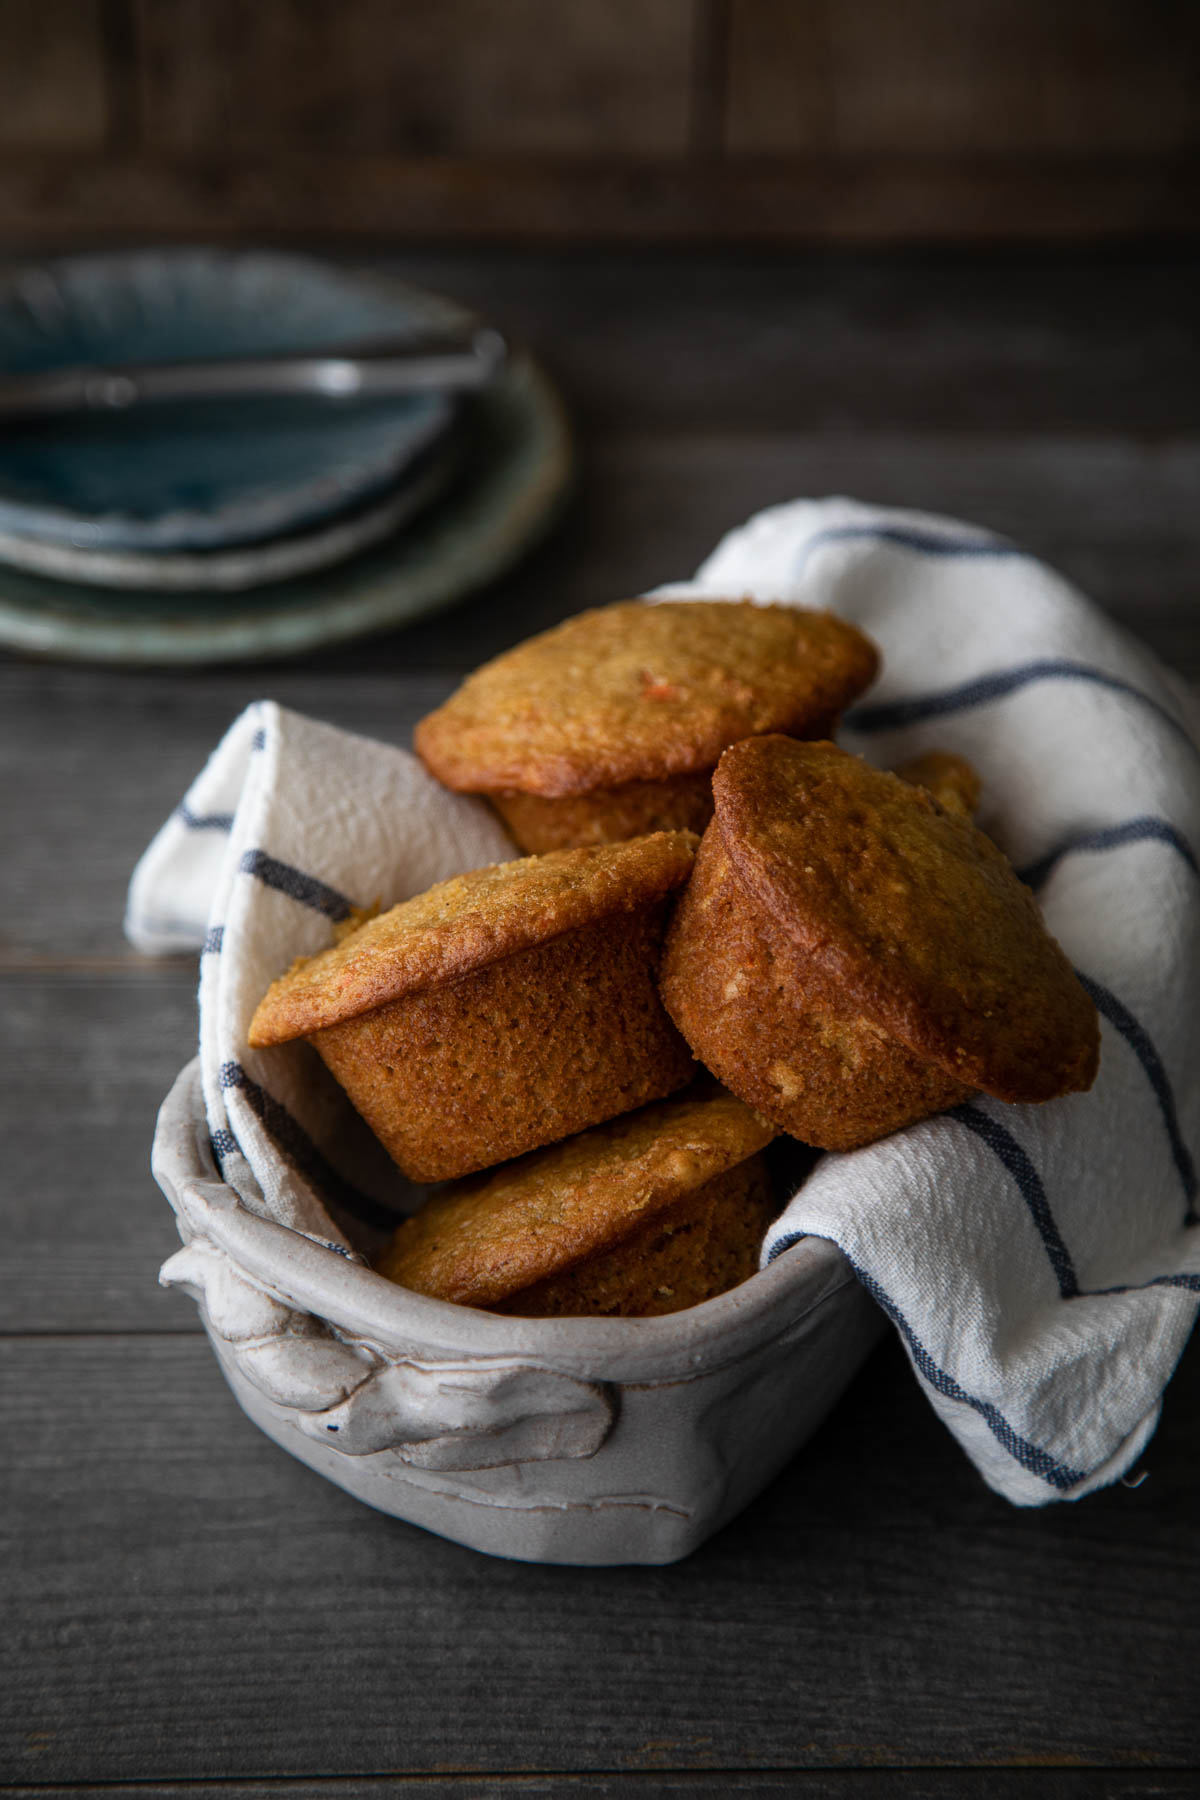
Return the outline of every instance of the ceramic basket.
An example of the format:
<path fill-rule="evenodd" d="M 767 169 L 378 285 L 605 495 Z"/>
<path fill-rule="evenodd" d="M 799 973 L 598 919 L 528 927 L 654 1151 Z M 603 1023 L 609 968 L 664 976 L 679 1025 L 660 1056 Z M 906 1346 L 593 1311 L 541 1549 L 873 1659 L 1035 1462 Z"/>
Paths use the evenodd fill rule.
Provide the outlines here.
<path fill-rule="evenodd" d="M 153 1171 L 176 1212 L 184 1247 L 167 1262 L 160 1278 L 193 1294 L 226 1378 L 247 1415 L 282 1447 L 368 1504 L 479 1550 L 523 1560 L 570 1564 L 667 1563 L 686 1555 L 746 1504 L 798 1449 L 830 1409 L 880 1332 L 881 1318 L 835 1245 L 807 1238 L 741 1287 L 687 1311 L 654 1319 L 520 1319 L 456 1306 L 404 1290 L 346 1254 L 251 1212 L 219 1175 L 210 1149 L 197 1063 L 182 1072 L 161 1111 L 154 1144 Z"/>

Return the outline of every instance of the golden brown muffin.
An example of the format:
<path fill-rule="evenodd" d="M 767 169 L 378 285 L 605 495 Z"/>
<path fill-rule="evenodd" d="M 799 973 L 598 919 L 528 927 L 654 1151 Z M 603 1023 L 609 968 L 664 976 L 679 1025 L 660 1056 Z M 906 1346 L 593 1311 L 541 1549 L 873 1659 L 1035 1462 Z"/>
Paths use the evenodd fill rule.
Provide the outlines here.
<path fill-rule="evenodd" d="M 741 601 L 645 603 L 631 600 L 582 614 L 525 642 L 476 671 L 445 704 L 419 723 L 413 742 L 432 774 L 452 789 L 488 795 L 523 848 L 538 851 L 581 843 L 613 841 L 653 829 L 704 829 L 712 810 L 710 775 L 723 749 L 744 737 L 777 731 L 804 737 L 829 735 L 842 709 L 873 680 L 879 664 L 876 649 L 856 628 L 827 613 Z"/>
<path fill-rule="evenodd" d="M 848 1150 L 983 1090 L 1006 1101 L 1037 1102 L 1092 1085 L 1099 1057 L 1096 1010 L 1043 923 L 1036 904 L 998 849 L 960 811 L 947 811 L 929 793 L 829 745 L 763 736 L 727 751 L 715 778 L 716 815 L 703 840 L 694 875 L 672 922 L 660 986 L 668 1010 L 702 1061 L 748 1103 L 801 1140 L 825 1149 Z"/>
<path fill-rule="evenodd" d="M 411 1289 L 453 1302 L 528 1316 L 598 1315 L 641 1316 L 677 1311 L 724 1291 L 751 1275 L 774 1204 L 761 1151 L 775 1132 L 732 1096 L 706 1085 L 704 1091 L 635 1112 L 440 1193 L 400 1227 L 378 1266 L 383 1274 Z"/>
<path fill-rule="evenodd" d="M 900 778 L 910 784 L 925 787 L 944 810 L 971 819 L 978 809 L 982 784 L 978 774 L 969 762 L 953 753 L 939 750 L 930 750 L 900 767 L 896 772 Z"/>
<path fill-rule="evenodd" d="M 365 923 L 319 956 L 300 960 L 273 985 L 253 1016 L 250 1046 L 262 1047 L 302 1037 L 311 1042 L 399 1166 L 414 1181 L 435 1181 L 484 1168 L 675 1091 L 692 1079 L 695 1062 L 659 1003 L 654 980 L 670 894 L 688 878 L 696 845 L 691 833 L 662 833 L 626 843 L 514 860 L 455 877 Z"/>
<path fill-rule="evenodd" d="M 606 789 L 548 799 L 539 795 L 510 792 L 488 796 L 517 844 L 527 850 L 542 852 L 553 849 L 612 842 L 661 829 L 687 829 L 702 835 L 713 813 L 711 767 L 695 773 L 669 777 L 659 781 L 636 781 Z"/>

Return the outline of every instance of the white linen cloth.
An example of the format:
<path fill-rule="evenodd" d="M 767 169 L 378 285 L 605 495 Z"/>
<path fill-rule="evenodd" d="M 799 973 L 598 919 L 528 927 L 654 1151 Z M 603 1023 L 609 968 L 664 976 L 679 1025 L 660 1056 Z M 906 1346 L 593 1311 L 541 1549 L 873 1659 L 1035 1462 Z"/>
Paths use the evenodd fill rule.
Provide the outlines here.
<path fill-rule="evenodd" d="M 1186 689 L 1055 574 L 1013 545 L 955 521 L 831 500 L 774 507 L 727 536 L 691 581 L 653 597 L 755 597 L 829 608 L 865 629 L 884 653 L 881 679 L 846 719 L 840 741 L 886 767 L 938 746 L 965 754 L 984 778 L 981 820 L 1024 876 L 1102 1014 L 1102 1060 L 1094 1089 L 1039 1107 L 1005 1105 L 982 1096 L 860 1151 L 823 1157 L 769 1232 L 764 1262 L 806 1233 L 833 1238 L 897 1329 L 929 1400 L 992 1487 L 1019 1505 L 1080 1496 L 1129 1470 L 1155 1429 L 1162 1394 L 1193 1324 L 1200 1284 L 1195 1148 L 1200 1141 L 1200 757 L 1195 706 Z M 251 1206 L 341 1246 L 336 1220 L 396 1201 L 403 1185 L 304 1049 L 247 1050 L 244 1034 L 257 999 L 293 956 L 319 950 L 350 904 L 394 903 L 457 871 L 513 853 L 484 806 L 441 791 L 406 752 L 342 733 L 261 701 L 238 720 L 139 864 L 130 889 L 126 932 L 145 951 L 201 947 L 201 1051 L 210 1131 L 226 1176 Z"/>

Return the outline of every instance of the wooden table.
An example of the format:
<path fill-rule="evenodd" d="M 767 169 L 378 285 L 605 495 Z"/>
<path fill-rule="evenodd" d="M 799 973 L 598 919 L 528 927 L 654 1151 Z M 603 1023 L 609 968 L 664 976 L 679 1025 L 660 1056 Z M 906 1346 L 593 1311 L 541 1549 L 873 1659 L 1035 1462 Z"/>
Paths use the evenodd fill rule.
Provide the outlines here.
<path fill-rule="evenodd" d="M 689 572 L 724 529 L 770 501 L 832 491 L 959 514 L 1016 537 L 1057 564 L 1186 675 L 1200 673 L 1200 282 L 1185 260 L 850 259 L 509 253 L 393 257 L 402 272 L 473 302 L 537 347 L 562 383 L 579 428 L 580 493 L 551 540 L 505 582 L 441 620 L 301 663 L 178 674 L 0 662 L 4 819 L 0 912 L 4 1250 L 0 1266 L 4 1530 L 0 1780 L 6 1792 L 371 1796 L 801 1793 L 816 1796 L 1179 1796 L 1200 1785 L 1200 1531 L 1200 1344 L 1184 1355 L 1138 1485 L 1027 1513 L 989 1494 L 930 1411 L 894 1341 L 884 1344 L 812 1444 L 744 1515 L 684 1564 L 659 1570 L 538 1568 L 493 1561 L 371 1512 L 278 1451 L 241 1416 L 223 1383 L 189 1301 L 155 1286 L 175 1230 L 147 1166 L 155 1109 L 196 1038 L 193 960 L 143 961 L 119 931 L 131 864 L 233 715 L 257 694 L 397 742 L 470 664 L 567 613 Z"/>

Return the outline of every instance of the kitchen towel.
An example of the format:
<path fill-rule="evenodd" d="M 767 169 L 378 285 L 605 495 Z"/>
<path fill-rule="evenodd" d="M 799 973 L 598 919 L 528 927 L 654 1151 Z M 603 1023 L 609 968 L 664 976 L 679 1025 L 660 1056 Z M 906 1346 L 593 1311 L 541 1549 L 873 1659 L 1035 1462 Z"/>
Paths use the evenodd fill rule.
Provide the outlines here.
<path fill-rule="evenodd" d="M 935 517 L 828 499 L 777 506 L 727 536 L 690 582 L 657 591 L 654 599 L 749 596 L 828 608 L 865 629 L 884 653 L 881 678 L 843 723 L 842 744 L 886 767 L 938 746 L 966 755 L 984 778 L 980 820 L 1030 885 L 1102 1016 L 1102 1062 L 1094 1089 L 1041 1107 L 1007 1106 L 983 1096 L 849 1155 L 824 1155 L 769 1232 L 765 1262 L 808 1233 L 833 1239 L 895 1327 L 929 1400 L 994 1489 L 1020 1505 L 1077 1497 L 1131 1469 L 1154 1430 L 1164 1389 L 1193 1324 L 1200 1291 L 1200 1235 L 1194 1146 L 1200 1141 L 1200 756 L 1196 710 L 1189 692 L 1058 576 L 1018 547 L 973 527 Z M 240 718 L 140 862 L 130 889 L 126 932 L 141 950 L 201 948 L 201 1052 L 210 1131 L 226 1178 L 248 1204 L 344 1250 L 349 1224 L 413 1198 L 303 1046 L 249 1052 L 245 1027 L 268 982 L 295 956 L 319 949 L 355 906 L 393 903 L 455 872 L 513 853 L 483 804 L 444 793 L 406 752 L 323 726 L 263 701 Z"/>

